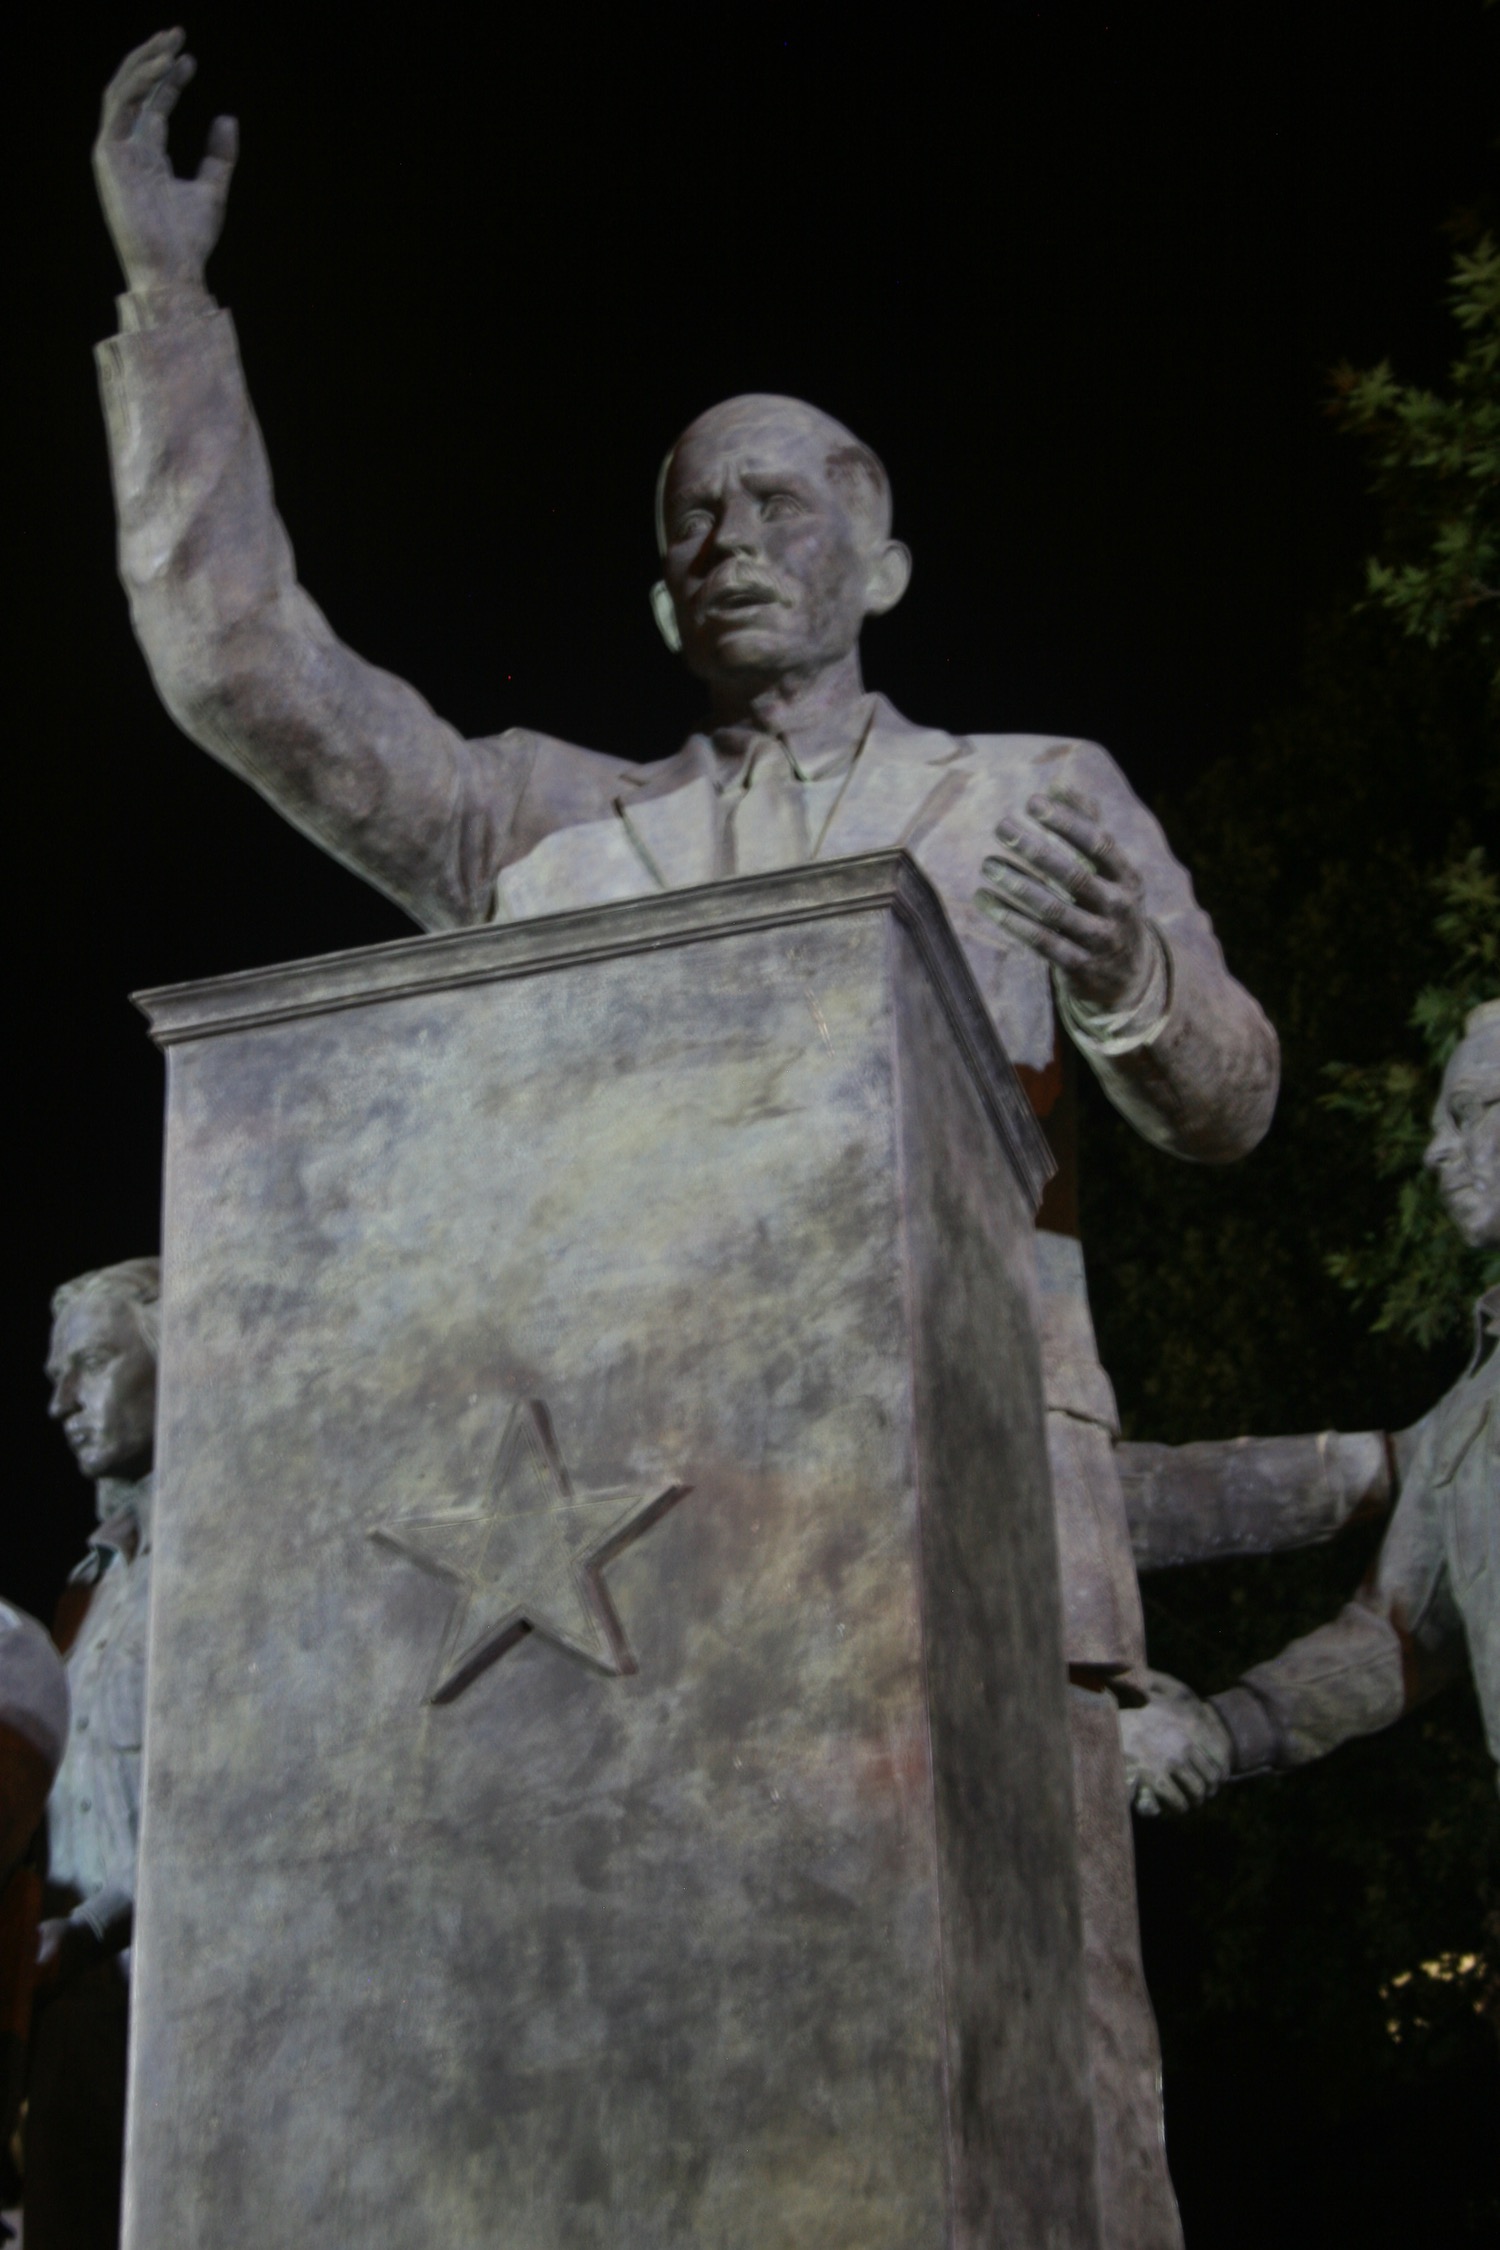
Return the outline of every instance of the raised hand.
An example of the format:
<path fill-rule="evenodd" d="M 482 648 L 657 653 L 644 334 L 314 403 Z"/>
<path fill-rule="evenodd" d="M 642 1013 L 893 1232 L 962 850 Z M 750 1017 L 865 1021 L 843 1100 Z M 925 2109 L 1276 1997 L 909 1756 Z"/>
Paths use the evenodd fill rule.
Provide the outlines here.
<path fill-rule="evenodd" d="M 206 262 L 221 233 L 238 140 L 236 121 L 222 116 L 214 120 L 196 177 L 181 180 L 174 174 L 167 146 L 167 121 L 180 93 L 196 71 L 195 61 L 184 50 L 185 33 L 179 28 L 157 33 L 126 57 L 106 91 L 92 160 L 103 211 L 130 290 L 202 281 Z"/>
<path fill-rule="evenodd" d="M 1075 996 L 1098 1008 L 1121 1011 L 1146 991 L 1153 965 L 1155 941 L 1143 909 L 1141 879 L 1103 828 L 1096 802 L 1058 784 L 1026 805 L 1033 827 L 1006 820 L 995 830 L 1002 852 L 984 859 L 977 903 L 1003 928 L 1059 969 Z"/>

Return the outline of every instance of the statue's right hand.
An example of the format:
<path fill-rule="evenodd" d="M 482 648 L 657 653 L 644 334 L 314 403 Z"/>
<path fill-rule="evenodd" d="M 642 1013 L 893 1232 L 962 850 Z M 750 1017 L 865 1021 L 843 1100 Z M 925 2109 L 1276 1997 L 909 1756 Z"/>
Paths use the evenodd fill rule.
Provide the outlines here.
<path fill-rule="evenodd" d="M 185 34 L 180 28 L 158 33 L 127 56 L 105 92 L 93 160 L 100 201 L 129 288 L 136 291 L 165 285 L 202 282 L 206 261 L 221 232 L 229 184 L 237 151 L 237 125 L 231 117 L 215 118 L 196 177 L 177 178 L 167 148 L 167 118 L 197 65 L 183 49 Z"/>

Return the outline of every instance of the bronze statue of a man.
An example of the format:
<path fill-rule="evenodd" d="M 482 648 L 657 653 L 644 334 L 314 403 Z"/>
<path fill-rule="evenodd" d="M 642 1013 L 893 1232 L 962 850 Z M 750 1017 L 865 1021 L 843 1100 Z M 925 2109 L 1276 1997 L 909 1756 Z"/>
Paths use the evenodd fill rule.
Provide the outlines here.
<path fill-rule="evenodd" d="M 1492 1753 L 1500 1765 L 1500 1287 L 1492 1287 L 1475 1306 L 1473 1352 L 1462 1376 L 1415 1429 L 1388 1444 L 1379 1433 L 1331 1434 L 1323 1440 L 1251 1439 L 1152 1451 L 1148 1487 L 1135 1499 L 1138 1512 L 1217 1518 L 1213 1502 L 1231 1480 L 1259 1477 L 1259 1510 L 1268 1534 L 1280 1519 L 1294 1545 L 1305 1522 L 1327 1519 L 1328 1463 L 1337 1462 L 1341 1504 L 1377 1508 L 1396 1495 L 1393 1518 L 1366 1581 L 1336 1619 L 1298 1640 L 1205 1702 L 1167 1675 L 1152 1675 L 1150 1702 L 1121 1715 L 1131 1787 L 1139 1811 L 1181 1810 L 1203 1801 L 1225 1778 L 1305 1765 L 1354 1737 L 1384 1728 L 1468 1667 L 1472 1673 Z M 1500 1246 L 1500 999 L 1476 1007 L 1444 1072 L 1426 1158 L 1452 1221 L 1470 1246 Z"/>
<path fill-rule="evenodd" d="M 891 534 L 890 486 L 877 457 L 830 416 L 786 397 L 738 397 L 703 414 L 668 452 L 656 495 L 662 578 L 651 599 L 660 629 L 707 688 L 706 724 L 670 757 L 636 766 L 526 728 L 466 741 L 408 686 L 352 653 L 298 583 L 227 316 L 207 294 L 203 271 L 221 226 L 238 137 L 232 120 L 217 119 L 196 178 L 175 179 L 166 152 L 167 117 L 193 66 L 170 31 L 128 56 L 105 98 L 95 173 L 126 281 L 120 334 L 99 351 L 120 526 L 120 562 L 136 630 L 162 698 L 186 733 L 270 798 L 297 826 L 433 930 L 520 918 L 878 848 L 905 845 L 939 891 L 1009 1055 L 1036 1089 L 1051 1084 L 1060 1021 L 1125 1118 L 1162 1149 L 1196 1161 L 1229 1161 L 1257 1144 L 1274 1109 L 1279 1060 L 1274 1035 L 1254 1000 L 1228 975 L 1211 928 L 1161 831 L 1102 748 L 1049 734 L 959 737 L 908 722 L 861 679 L 860 627 L 901 599 L 911 558 Z M 1144 1635 L 1120 1492 L 1111 1466 L 1114 1402 L 1095 1350 L 1077 1242 L 1052 1230 L 1039 1237 L 1050 1419 L 1070 1658 L 1101 2171 L 1113 2250 L 1167 2250 L 1181 2239 L 1162 2154 L 1156 2040 L 1139 1964 L 1127 1813 L 1113 1697 L 1140 1695 Z"/>
<path fill-rule="evenodd" d="M 27 2088 L 24 2223 L 27 2250 L 112 2250 L 117 2240 L 124 2122 L 128 1969 L 135 1897 L 147 1632 L 160 1278 L 158 1260 L 145 1257 L 84 1274 L 55 1292 L 48 1364 L 53 1413 L 83 1473 L 95 1481 L 98 1526 L 69 1585 L 61 1617 L 72 1711 L 71 1733 L 47 1807 L 47 1866 Z"/>

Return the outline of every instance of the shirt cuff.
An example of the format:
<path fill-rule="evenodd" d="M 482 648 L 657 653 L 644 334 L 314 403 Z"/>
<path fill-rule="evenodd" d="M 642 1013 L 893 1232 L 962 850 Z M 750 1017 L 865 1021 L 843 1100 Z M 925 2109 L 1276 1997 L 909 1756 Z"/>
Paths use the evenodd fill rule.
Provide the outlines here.
<path fill-rule="evenodd" d="M 119 1887 L 107 1887 L 73 1909 L 69 1920 L 89 1929 L 105 1952 L 112 1953 L 120 1951 L 131 1943 L 133 1918 L 133 1899 Z"/>
<path fill-rule="evenodd" d="M 1115 1056 L 1143 1047 L 1158 1036 L 1167 1019 L 1171 1000 L 1171 968 L 1166 941 L 1154 922 L 1148 924 L 1152 945 L 1152 957 L 1145 988 L 1126 1009 L 1105 1010 L 1071 993 L 1062 975 L 1054 971 L 1054 983 L 1059 1013 L 1067 1030 L 1084 1051 L 1101 1056 Z"/>
<path fill-rule="evenodd" d="M 164 284 L 127 292 L 116 299 L 121 333 L 130 334 L 160 327 L 179 325 L 190 320 L 210 316 L 220 308 L 202 283 L 185 283 Z"/>
<path fill-rule="evenodd" d="M 1280 1763 L 1281 1737 L 1272 1714 L 1252 1689 L 1236 1685 L 1209 1698 L 1209 1702 L 1228 1732 L 1232 1747 L 1231 1772 L 1237 1776 L 1253 1775 L 1276 1769 Z"/>

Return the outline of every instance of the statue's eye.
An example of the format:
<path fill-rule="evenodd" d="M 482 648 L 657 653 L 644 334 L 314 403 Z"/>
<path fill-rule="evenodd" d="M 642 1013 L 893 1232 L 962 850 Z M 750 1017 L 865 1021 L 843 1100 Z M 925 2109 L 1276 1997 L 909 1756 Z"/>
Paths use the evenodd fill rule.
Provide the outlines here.
<path fill-rule="evenodd" d="M 675 519 L 673 530 L 674 543 L 690 538 L 701 536 L 710 526 L 712 518 L 707 510 L 701 508 L 688 511 Z"/>
<path fill-rule="evenodd" d="M 763 517 L 769 520 L 784 519 L 802 513 L 801 504 L 792 493 L 774 492 L 765 496 L 761 510 Z"/>

